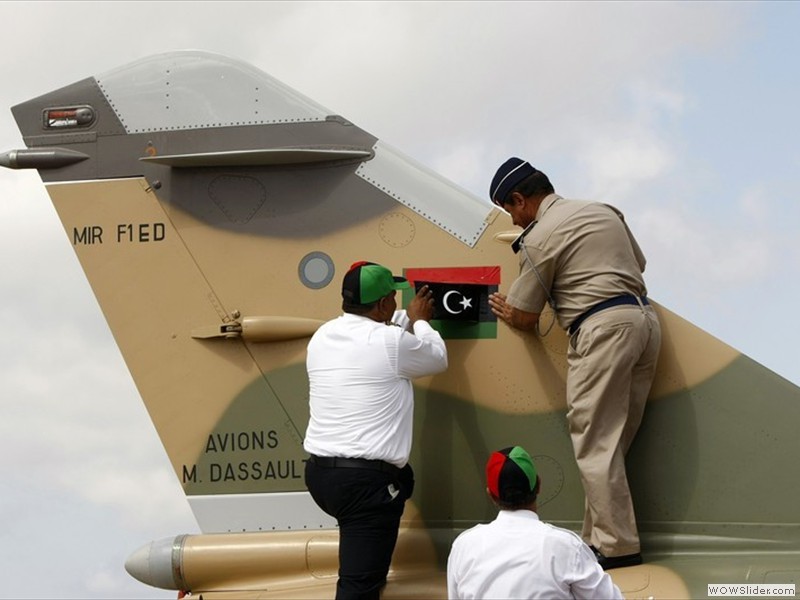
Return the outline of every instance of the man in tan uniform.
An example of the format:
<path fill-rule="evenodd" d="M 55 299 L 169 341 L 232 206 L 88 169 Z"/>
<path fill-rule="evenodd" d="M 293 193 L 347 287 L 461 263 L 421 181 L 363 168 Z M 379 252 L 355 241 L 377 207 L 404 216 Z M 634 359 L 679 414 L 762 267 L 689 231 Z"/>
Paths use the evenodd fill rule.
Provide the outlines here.
<path fill-rule="evenodd" d="M 639 427 L 656 368 L 661 336 L 657 315 L 648 302 L 642 273 L 645 267 L 645 258 L 619 211 L 605 204 L 564 199 L 556 194 L 547 176 L 519 158 L 511 158 L 498 169 L 490 188 L 491 201 L 508 212 L 523 231 L 512 247 L 520 259 L 520 275 L 513 283 L 507 296 L 496 292 L 489 300 L 493 313 L 513 328 L 539 331 L 539 316 L 546 302 L 552 306 L 561 327 L 569 332 L 567 391 L 568 420 L 572 442 L 587 501 L 582 536 L 593 549 L 604 569 L 642 563 L 636 520 L 625 469 L 625 456 Z"/>

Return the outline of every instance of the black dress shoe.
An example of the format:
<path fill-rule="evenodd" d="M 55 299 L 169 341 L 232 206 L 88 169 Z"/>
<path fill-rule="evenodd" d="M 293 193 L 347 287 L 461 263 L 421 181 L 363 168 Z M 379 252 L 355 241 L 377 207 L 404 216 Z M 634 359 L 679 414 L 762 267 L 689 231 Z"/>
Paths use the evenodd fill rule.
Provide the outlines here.
<path fill-rule="evenodd" d="M 598 550 L 594 546 L 590 546 L 600 565 L 604 570 L 639 565 L 643 562 L 641 554 L 639 553 L 613 557 L 606 557 Z"/>

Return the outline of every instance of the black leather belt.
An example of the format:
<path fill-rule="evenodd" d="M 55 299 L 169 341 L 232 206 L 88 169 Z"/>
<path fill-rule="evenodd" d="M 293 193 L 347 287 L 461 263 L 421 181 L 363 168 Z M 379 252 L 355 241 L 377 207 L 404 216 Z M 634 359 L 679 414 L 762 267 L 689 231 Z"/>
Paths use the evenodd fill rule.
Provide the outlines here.
<path fill-rule="evenodd" d="M 322 457 L 310 454 L 309 461 L 319 466 L 329 468 L 356 468 L 373 470 L 391 473 L 397 473 L 401 469 L 390 463 L 381 460 L 377 460 L 357 458 L 329 457 Z"/>
<path fill-rule="evenodd" d="M 640 299 L 632 295 L 622 295 L 599 303 L 586 311 L 576 318 L 570 326 L 568 331 L 570 335 L 575 333 L 586 318 L 603 310 L 613 307 L 623 305 L 639 305 L 639 299 L 643 305 L 650 305 L 646 296 L 642 296 Z"/>

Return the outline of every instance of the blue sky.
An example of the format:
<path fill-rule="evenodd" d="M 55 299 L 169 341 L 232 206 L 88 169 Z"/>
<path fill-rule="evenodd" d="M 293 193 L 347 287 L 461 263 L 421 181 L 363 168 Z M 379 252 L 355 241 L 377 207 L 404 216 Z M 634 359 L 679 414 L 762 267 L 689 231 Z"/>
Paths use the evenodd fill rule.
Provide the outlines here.
<path fill-rule="evenodd" d="M 800 146 L 797 135 L 800 118 L 794 108 L 800 104 L 800 72 L 798 68 L 797 41 L 791 33 L 800 21 L 800 4 L 791 1 L 726 5 L 745 16 L 727 44 L 708 54 L 694 58 L 683 56 L 680 69 L 691 103 L 681 118 L 669 124 L 682 146 L 681 167 L 674 172 L 686 216 L 706 225 L 709 239 L 716 240 L 710 258 L 720 270 L 705 280 L 712 298 L 695 296 L 696 291 L 680 284 L 679 262 L 665 265 L 670 279 L 658 282 L 657 293 L 669 306 L 733 345 L 796 383 L 800 381 L 800 367 L 785 341 L 797 334 L 799 321 L 782 298 L 796 298 L 800 287 L 797 276 L 800 254 L 797 245 L 800 187 Z M 715 272 L 714 264 L 702 264 L 703 271 Z M 697 300 L 708 307 L 693 307 L 690 303 Z M 704 285 L 701 279 L 692 286 Z"/>
<path fill-rule="evenodd" d="M 523 156 L 548 174 L 562 195 L 602 200 L 622 208 L 648 258 L 647 284 L 654 299 L 798 385 L 800 369 L 794 342 L 800 335 L 797 299 L 800 295 L 800 142 L 800 37 L 800 2 L 356 2 L 54 3 L 2 2 L 0 22 L 5 51 L 0 57 L 0 151 L 24 147 L 8 107 L 44 93 L 157 52 L 190 48 L 218 52 L 249 62 L 484 198 L 495 168 L 511 155 Z M 36 173 L 1 170 L 0 175 L 0 309 L 5 330 L 0 340 L 0 558 L 4 573 L 0 597 L 175 597 L 140 586 L 121 569 L 126 556 L 150 540 L 196 531 L 194 521 L 128 373 Z"/>

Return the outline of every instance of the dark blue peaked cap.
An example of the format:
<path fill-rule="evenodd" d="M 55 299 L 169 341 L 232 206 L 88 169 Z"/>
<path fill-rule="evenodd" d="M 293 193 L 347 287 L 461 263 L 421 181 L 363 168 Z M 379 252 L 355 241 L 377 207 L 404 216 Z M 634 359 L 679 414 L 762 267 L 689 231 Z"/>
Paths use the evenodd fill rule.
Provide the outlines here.
<path fill-rule="evenodd" d="M 490 198 L 493 203 L 502 207 L 505 199 L 512 190 L 522 181 L 531 175 L 536 174 L 536 169 L 526 161 L 516 157 L 512 157 L 500 166 L 493 178 L 490 187 Z"/>

